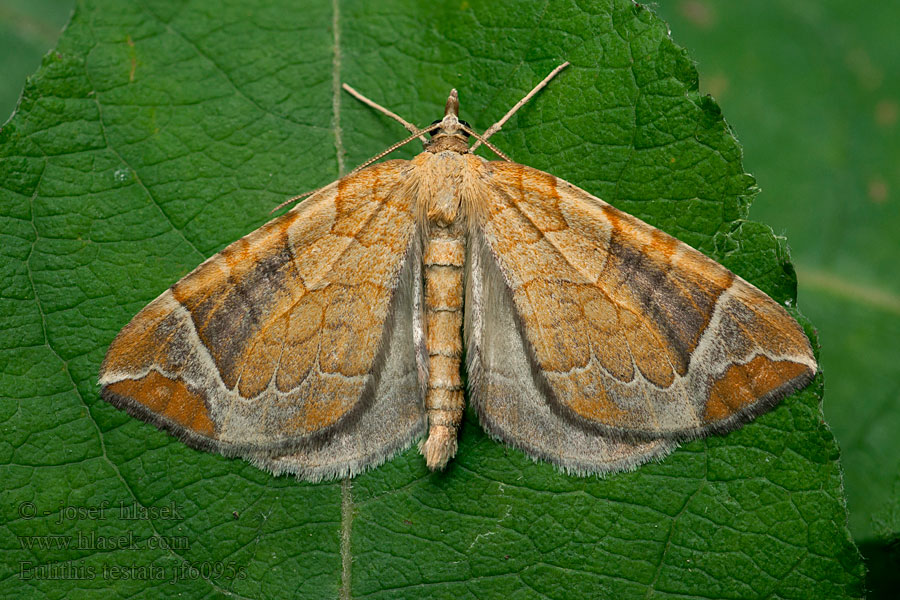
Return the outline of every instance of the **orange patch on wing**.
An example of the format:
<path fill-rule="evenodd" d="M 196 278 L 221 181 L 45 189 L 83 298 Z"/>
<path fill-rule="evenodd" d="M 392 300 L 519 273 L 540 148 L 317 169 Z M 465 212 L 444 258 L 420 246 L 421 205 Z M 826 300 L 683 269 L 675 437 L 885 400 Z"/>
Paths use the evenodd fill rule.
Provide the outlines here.
<path fill-rule="evenodd" d="M 258 244 L 253 244 L 246 238 L 240 238 L 228 246 L 221 252 L 221 256 L 231 272 L 237 272 L 253 267 L 253 263 L 258 260 L 258 254 L 261 249 Z"/>
<path fill-rule="evenodd" d="M 670 261 L 675 253 L 681 242 L 659 230 L 654 229 L 651 233 L 650 247 L 652 251 L 656 251 L 664 257 L 666 261 Z"/>
<path fill-rule="evenodd" d="M 139 379 L 127 379 L 105 386 L 109 391 L 136 401 L 153 411 L 192 431 L 211 437 L 215 435 L 214 426 L 202 397 L 192 391 L 180 380 L 172 380 L 155 371 L 150 371 L 147 375 Z"/>
<path fill-rule="evenodd" d="M 672 365 L 676 360 L 673 348 L 663 338 L 650 319 L 639 313 L 623 312 L 620 323 L 636 365 L 645 378 L 659 387 L 667 387 L 673 383 L 675 375 Z"/>
<path fill-rule="evenodd" d="M 517 202 L 517 206 L 542 233 L 556 232 L 568 229 L 568 225 L 558 206 L 559 195 L 556 188 L 557 179 L 551 175 L 530 169 L 519 167 L 520 188 L 519 192 L 521 201 Z"/>
<path fill-rule="evenodd" d="M 704 422 L 709 423 L 719 421 L 739 412 L 745 407 L 754 403 L 768 393 L 791 381 L 809 370 L 808 366 L 791 361 L 773 361 L 764 356 L 758 356 L 748 363 L 741 365 L 735 364 L 729 367 L 711 388 L 704 415 Z"/>
<path fill-rule="evenodd" d="M 310 400 L 302 421 L 302 425 L 301 429 L 305 431 L 317 431 L 333 424 L 347 412 L 343 402 L 332 398 L 329 400 L 316 398 Z"/>
<path fill-rule="evenodd" d="M 160 321 L 164 319 L 170 314 L 172 309 L 163 302 L 157 300 L 146 306 L 120 333 L 111 345 L 104 363 L 104 371 L 128 370 L 135 368 L 142 369 L 158 362 L 160 347 L 158 343 L 147 343 L 147 335 L 156 331 Z"/>
<path fill-rule="evenodd" d="M 272 321 L 256 335 L 252 339 L 245 354 L 240 361 L 240 379 L 238 391 L 243 398 L 251 398 L 263 392 L 268 385 L 283 353 L 287 336 L 287 330 L 290 324 L 290 315 L 285 315 Z"/>
<path fill-rule="evenodd" d="M 331 229 L 332 234 L 344 237 L 355 237 L 363 229 L 374 212 L 378 210 L 380 204 L 377 200 L 373 202 L 373 188 L 378 185 L 378 175 L 364 171 L 355 178 L 349 178 L 341 181 L 338 185 L 338 192 L 334 200 L 336 211 L 335 219 Z"/>
<path fill-rule="evenodd" d="M 284 432 L 289 433 L 312 434 L 334 425 L 350 411 L 356 403 L 363 387 L 361 383 L 327 379 L 318 383 L 315 388 L 305 399 L 303 409 L 299 414 L 285 423 Z"/>
<path fill-rule="evenodd" d="M 687 250 L 675 258 L 674 264 L 680 273 L 689 273 L 694 275 L 690 283 L 717 297 L 726 289 L 730 287 L 735 278 L 734 274 L 721 265 L 692 248 L 687 246 Z"/>
<path fill-rule="evenodd" d="M 190 301 L 195 304 L 202 301 L 223 287 L 223 280 L 227 280 L 222 273 L 221 267 L 218 263 L 218 257 L 212 262 L 207 264 L 202 268 L 197 269 L 176 283 L 171 289 L 174 298 L 183 305 Z"/>
<path fill-rule="evenodd" d="M 609 399 L 603 387 L 595 385 L 590 376 L 582 373 L 574 375 L 567 384 L 570 388 L 571 399 L 568 403 L 568 407 L 579 416 L 593 422 L 606 424 L 614 426 L 624 426 L 633 422 L 635 416 L 622 409 Z"/>
<path fill-rule="evenodd" d="M 565 372 L 577 367 L 584 367 L 590 360 L 591 346 L 587 328 L 580 324 L 584 321 L 584 310 L 581 301 L 566 294 L 566 289 L 561 289 L 551 281 L 540 279 L 523 285 L 519 296 L 522 307 L 520 314 L 535 352 L 543 369 L 550 371 Z M 578 288 L 572 290 L 577 292 Z"/>
<path fill-rule="evenodd" d="M 588 328 L 584 334 L 592 339 L 604 340 L 603 344 L 597 346 L 594 350 L 596 358 L 612 377 L 624 382 L 631 381 L 634 376 L 634 361 L 623 329 L 620 325 L 620 314 L 616 306 L 607 297 L 596 295 L 585 300 L 582 304 L 586 318 L 584 323 Z"/>

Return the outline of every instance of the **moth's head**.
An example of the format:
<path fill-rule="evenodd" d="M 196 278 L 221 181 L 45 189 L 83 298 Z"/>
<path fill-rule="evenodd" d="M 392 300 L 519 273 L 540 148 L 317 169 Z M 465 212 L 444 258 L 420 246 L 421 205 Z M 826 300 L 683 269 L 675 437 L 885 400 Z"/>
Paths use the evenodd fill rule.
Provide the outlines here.
<path fill-rule="evenodd" d="M 450 93 L 445 108 L 445 114 L 443 119 L 434 121 L 432 125 L 440 124 L 440 127 L 433 131 L 430 140 L 426 143 L 425 148 L 428 152 L 436 153 L 446 151 L 452 151 L 463 154 L 468 152 L 468 141 L 469 135 L 462 127 L 469 128 L 468 122 L 459 120 L 459 103 L 457 90 L 453 89 Z"/>

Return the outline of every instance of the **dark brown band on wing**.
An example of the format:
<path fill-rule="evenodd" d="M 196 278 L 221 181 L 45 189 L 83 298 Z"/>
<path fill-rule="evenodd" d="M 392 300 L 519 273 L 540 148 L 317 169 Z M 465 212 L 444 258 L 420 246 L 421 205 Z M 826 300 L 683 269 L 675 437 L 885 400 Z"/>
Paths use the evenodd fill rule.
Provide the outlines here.
<path fill-rule="evenodd" d="M 690 261 L 699 272 L 679 267 L 680 257 L 697 251 L 688 248 L 676 257 L 676 250 L 682 244 L 663 232 L 635 222 L 634 218 L 619 211 L 611 206 L 606 206 L 603 211 L 613 226 L 608 249 L 609 255 L 600 283 L 602 288 L 629 296 L 639 306 L 641 315 L 650 318 L 654 330 L 662 335 L 668 347 L 655 349 L 667 352 L 678 375 L 683 376 L 687 373 L 692 354 L 709 323 L 718 299 L 734 280 L 733 274 L 712 261 Z M 660 377 L 651 365 L 655 360 L 645 361 L 635 360 L 645 378 L 657 385 L 664 386 L 671 384 L 671 377 Z"/>
<path fill-rule="evenodd" d="M 227 387 L 232 388 L 236 385 L 241 371 L 239 363 L 261 328 L 262 315 L 268 315 L 272 305 L 282 300 L 278 291 L 297 287 L 305 289 L 294 266 L 294 258 L 286 231 L 297 218 L 296 213 L 288 213 L 255 232 L 252 246 L 245 238 L 230 245 L 208 263 L 172 286 L 173 297 L 190 312 L 197 334 L 210 352 Z M 217 285 L 219 280 L 212 281 L 206 271 L 218 272 L 225 271 L 228 285 Z M 243 390 L 249 397 L 257 390 Z"/>
<path fill-rule="evenodd" d="M 780 399 L 808 382 L 814 374 L 815 362 L 803 331 L 782 307 L 714 261 L 672 237 L 608 205 L 569 184 L 557 180 L 557 191 L 533 198 L 523 190 L 547 182 L 547 176 L 520 165 L 498 165 L 492 169 L 498 181 L 491 189 L 494 202 L 484 221 L 484 241 L 491 250 L 489 262 L 499 268 L 528 357 L 535 385 L 555 413 L 582 428 L 626 439 L 686 439 L 714 431 L 726 431 L 772 407 Z M 754 398 L 729 411 L 726 404 L 712 406 L 721 419 L 704 422 L 703 417 L 712 384 L 733 365 L 746 363 L 759 355 L 777 357 L 801 366 L 771 385 L 749 386 Z M 553 231 L 544 232 L 538 224 L 540 210 L 552 211 Z"/>
<path fill-rule="evenodd" d="M 381 270 L 368 268 L 349 257 L 364 257 L 374 243 L 384 253 L 386 221 L 412 215 L 408 195 L 397 193 L 404 181 L 394 176 L 390 185 L 380 175 L 383 170 L 392 175 L 396 165 L 383 163 L 339 182 L 334 198 L 333 213 L 316 226 L 324 236 L 307 241 L 310 245 L 299 248 L 293 238 L 299 213 L 289 212 L 231 245 L 172 287 L 173 297 L 188 310 L 200 340 L 207 346 L 228 389 L 237 388 L 242 397 L 252 397 L 262 392 L 270 382 L 282 358 L 290 368 L 279 369 L 276 384 L 281 391 L 292 389 L 304 381 L 317 358 L 322 371 L 352 377 L 368 374 L 374 359 L 377 339 L 356 341 L 364 324 L 383 321 L 386 303 L 376 301 L 386 297 L 382 275 L 396 277 L 396 273 L 382 273 L 389 257 L 375 261 Z M 332 280 L 333 271 L 359 269 L 359 277 L 352 281 Z M 301 348 L 303 356 L 291 357 L 289 348 Z M 329 347 L 330 351 L 316 355 L 319 345 Z M 315 273 L 300 272 L 314 262 Z M 342 319 L 347 313 L 356 317 L 348 322 Z M 407 248 L 393 248 L 394 256 Z M 321 335 L 321 344 L 309 339 Z M 323 247 L 318 244 L 327 237 L 328 241 Z M 411 227 L 405 221 L 401 229 Z M 311 228 L 305 221 L 301 228 Z"/>
<path fill-rule="evenodd" d="M 154 370 L 139 378 L 121 380 L 103 386 L 100 396 L 115 406 L 174 435 L 191 447 L 203 450 L 214 450 L 228 456 L 255 454 L 259 457 L 281 455 L 300 448 L 314 449 L 320 447 L 336 435 L 353 427 L 372 406 L 394 333 L 394 324 L 397 319 L 411 320 L 411 315 L 396 315 L 398 306 L 411 306 L 412 302 L 404 301 L 404 294 L 412 294 L 414 264 L 421 259 L 421 242 L 414 236 L 400 263 L 401 267 L 391 293 L 388 312 L 375 351 L 370 374 L 357 397 L 350 399 L 349 408 L 335 415 L 334 408 L 320 398 L 304 398 L 300 404 L 305 409 L 297 414 L 298 422 L 277 423 L 277 429 L 267 432 L 268 443 L 264 445 L 248 442 L 222 442 L 220 424 L 216 422 L 207 394 L 223 394 L 224 390 L 197 390 L 180 379 L 171 379 Z M 114 347 L 129 347 L 129 338 L 141 328 L 128 325 L 114 342 Z M 142 337 L 134 342 L 143 349 L 147 345 Z M 168 319 L 156 317 L 153 322 L 166 323 Z M 175 368 L 172 356 L 166 355 L 169 365 Z M 191 352 L 197 349 L 183 348 L 178 352 Z M 139 313 L 134 322 L 144 313 Z"/>

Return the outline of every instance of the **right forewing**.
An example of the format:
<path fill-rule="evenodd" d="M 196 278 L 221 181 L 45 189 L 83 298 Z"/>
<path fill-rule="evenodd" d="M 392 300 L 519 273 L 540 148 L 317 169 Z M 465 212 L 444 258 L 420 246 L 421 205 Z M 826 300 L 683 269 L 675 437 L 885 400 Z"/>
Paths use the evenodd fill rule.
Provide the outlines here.
<path fill-rule="evenodd" d="M 485 263 L 491 263 L 500 274 L 494 277 L 505 287 L 534 380 L 550 408 L 571 423 L 623 439 L 687 439 L 713 431 L 729 431 L 772 407 L 783 397 L 807 384 L 818 369 L 804 331 L 783 307 L 750 284 L 686 244 L 546 173 L 512 163 L 493 163 L 483 189 L 488 202 L 474 230 L 483 238 Z M 501 329 L 494 337 L 513 336 L 512 329 Z M 497 343 L 485 332 L 484 345 Z M 484 332 L 492 330 L 485 318 Z"/>

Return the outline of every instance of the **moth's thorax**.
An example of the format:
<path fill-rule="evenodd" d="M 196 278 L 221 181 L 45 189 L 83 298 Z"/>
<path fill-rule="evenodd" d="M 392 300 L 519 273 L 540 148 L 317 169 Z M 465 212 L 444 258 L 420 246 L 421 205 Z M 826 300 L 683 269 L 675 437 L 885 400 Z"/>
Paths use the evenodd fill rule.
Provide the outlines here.
<path fill-rule="evenodd" d="M 426 224 L 436 224 L 445 226 L 458 220 L 465 221 L 471 212 L 474 199 L 479 197 L 478 190 L 485 160 L 472 154 L 462 154 L 450 151 L 436 153 L 424 152 L 417 156 L 413 161 L 417 168 L 417 203 L 420 215 L 424 218 Z"/>
<path fill-rule="evenodd" d="M 461 154 L 467 153 L 469 148 L 468 141 L 461 133 L 450 135 L 444 134 L 436 136 L 426 144 L 426 151 L 433 153 L 450 152 Z"/>

